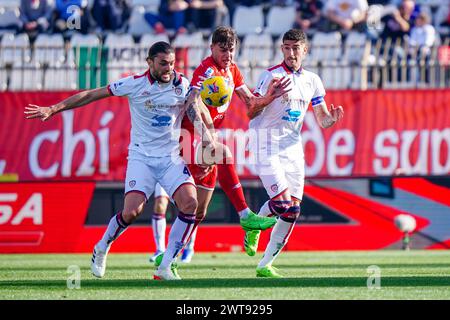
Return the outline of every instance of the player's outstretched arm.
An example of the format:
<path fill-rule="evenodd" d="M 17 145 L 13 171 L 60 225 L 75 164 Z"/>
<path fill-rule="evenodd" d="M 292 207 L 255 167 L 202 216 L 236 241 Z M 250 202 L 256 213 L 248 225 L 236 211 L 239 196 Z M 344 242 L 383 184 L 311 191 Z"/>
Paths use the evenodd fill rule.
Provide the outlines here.
<path fill-rule="evenodd" d="M 44 121 L 48 120 L 54 115 L 59 112 L 80 107 L 90 103 L 94 101 L 102 99 L 110 96 L 111 95 L 107 87 L 104 87 L 95 89 L 83 91 L 72 96 L 54 105 L 47 107 L 38 106 L 33 104 L 29 104 L 29 106 L 25 108 L 24 115 L 25 113 L 27 119 L 31 119 L 38 118 Z"/>
<path fill-rule="evenodd" d="M 261 113 L 264 108 L 277 98 L 283 95 L 291 90 L 291 88 L 288 88 L 291 82 L 292 81 L 288 78 L 283 77 L 278 79 L 272 79 L 267 90 L 266 94 L 263 96 L 256 96 L 252 94 L 246 85 L 239 88 L 236 92 L 239 98 L 248 106 L 248 110 L 247 114 L 250 119 L 252 119 Z"/>
<path fill-rule="evenodd" d="M 327 128 L 332 126 L 338 121 L 343 118 L 344 112 L 342 106 L 339 106 L 335 108 L 333 104 L 331 104 L 331 107 L 329 111 L 325 102 L 323 102 L 318 105 L 314 106 L 314 108 L 313 108 L 316 119 L 322 128 Z"/>

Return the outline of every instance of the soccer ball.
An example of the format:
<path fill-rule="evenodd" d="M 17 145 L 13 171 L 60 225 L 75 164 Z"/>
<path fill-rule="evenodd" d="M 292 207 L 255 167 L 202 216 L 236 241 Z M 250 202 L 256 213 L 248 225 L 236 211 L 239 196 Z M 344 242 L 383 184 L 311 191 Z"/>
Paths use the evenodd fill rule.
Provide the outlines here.
<path fill-rule="evenodd" d="M 416 227 L 416 221 L 414 217 L 410 215 L 404 214 L 399 214 L 394 218 L 394 222 L 398 229 L 403 232 L 412 232 Z"/>
<path fill-rule="evenodd" d="M 208 78 L 203 81 L 201 90 L 200 94 L 203 102 L 208 106 L 215 107 L 219 107 L 229 102 L 232 96 L 232 92 L 226 81 L 224 77 L 220 76 L 214 76 L 209 78 Z"/>

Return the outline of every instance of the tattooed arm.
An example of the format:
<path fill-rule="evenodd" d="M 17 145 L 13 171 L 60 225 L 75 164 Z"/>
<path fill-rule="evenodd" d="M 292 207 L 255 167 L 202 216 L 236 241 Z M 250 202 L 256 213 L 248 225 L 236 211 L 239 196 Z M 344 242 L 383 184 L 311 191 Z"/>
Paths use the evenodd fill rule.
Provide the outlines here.
<path fill-rule="evenodd" d="M 214 144 L 216 135 L 212 119 L 206 107 L 201 100 L 199 90 L 193 88 L 187 99 L 186 104 L 187 108 L 186 110 L 186 114 L 189 119 L 192 123 L 197 134 L 201 137 L 203 142 L 207 144 Z"/>

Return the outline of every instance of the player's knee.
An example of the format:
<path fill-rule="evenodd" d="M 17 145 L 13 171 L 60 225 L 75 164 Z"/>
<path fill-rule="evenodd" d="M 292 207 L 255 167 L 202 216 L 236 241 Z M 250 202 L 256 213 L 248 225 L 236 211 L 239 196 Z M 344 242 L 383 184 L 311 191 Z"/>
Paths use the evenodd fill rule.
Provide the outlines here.
<path fill-rule="evenodd" d="M 136 208 L 134 209 L 124 210 L 122 214 L 122 216 L 124 220 L 127 224 L 132 224 L 141 213 L 142 211 Z"/>
<path fill-rule="evenodd" d="M 280 215 L 280 219 L 284 221 L 289 223 L 293 223 L 297 220 L 300 215 L 300 206 L 292 205 L 286 212 Z"/>
<path fill-rule="evenodd" d="M 180 203 L 180 209 L 182 212 L 189 213 L 193 213 L 197 211 L 197 209 L 198 203 L 196 198 L 192 196 L 189 196 L 184 199 L 183 203 Z"/>
<path fill-rule="evenodd" d="M 159 214 L 165 215 L 167 208 L 167 202 L 161 201 L 155 201 L 154 208 L 154 212 L 158 213 Z"/>
<path fill-rule="evenodd" d="M 291 201 L 283 200 L 272 200 L 272 198 L 269 202 L 269 208 L 272 214 L 279 216 L 283 215 L 284 214 L 288 211 L 291 206 Z"/>

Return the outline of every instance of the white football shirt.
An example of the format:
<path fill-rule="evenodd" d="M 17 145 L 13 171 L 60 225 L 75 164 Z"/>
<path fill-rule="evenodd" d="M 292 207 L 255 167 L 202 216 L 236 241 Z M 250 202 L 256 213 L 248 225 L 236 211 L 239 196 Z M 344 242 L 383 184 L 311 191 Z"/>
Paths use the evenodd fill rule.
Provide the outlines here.
<path fill-rule="evenodd" d="M 277 78 L 281 78 L 285 76 L 291 80 L 290 87 L 291 91 L 276 99 L 271 103 L 257 116 L 250 121 L 249 125 L 250 129 L 254 131 L 256 139 L 250 139 L 249 146 L 252 152 L 263 154 L 275 154 L 295 145 L 301 148 L 301 137 L 300 133 L 308 106 L 312 102 L 313 107 L 320 104 L 323 100 L 325 95 L 325 90 L 321 80 L 318 75 L 302 68 L 298 72 L 294 72 L 284 63 L 275 66 L 264 71 L 260 77 L 257 87 L 254 92 L 257 95 L 264 96 L 272 79 Z"/>
<path fill-rule="evenodd" d="M 128 96 L 131 119 L 131 129 L 129 150 L 134 150 L 144 155 L 151 157 L 163 157 L 171 155 L 179 149 L 180 127 L 182 118 L 184 114 L 184 103 L 189 87 L 189 82 L 185 77 L 174 71 L 174 79 L 168 83 L 161 83 L 155 80 L 147 69 L 145 74 L 126 77 L 114 82 L 108 85 L 108 89 L 112 95 L 119 96 Z"/>

